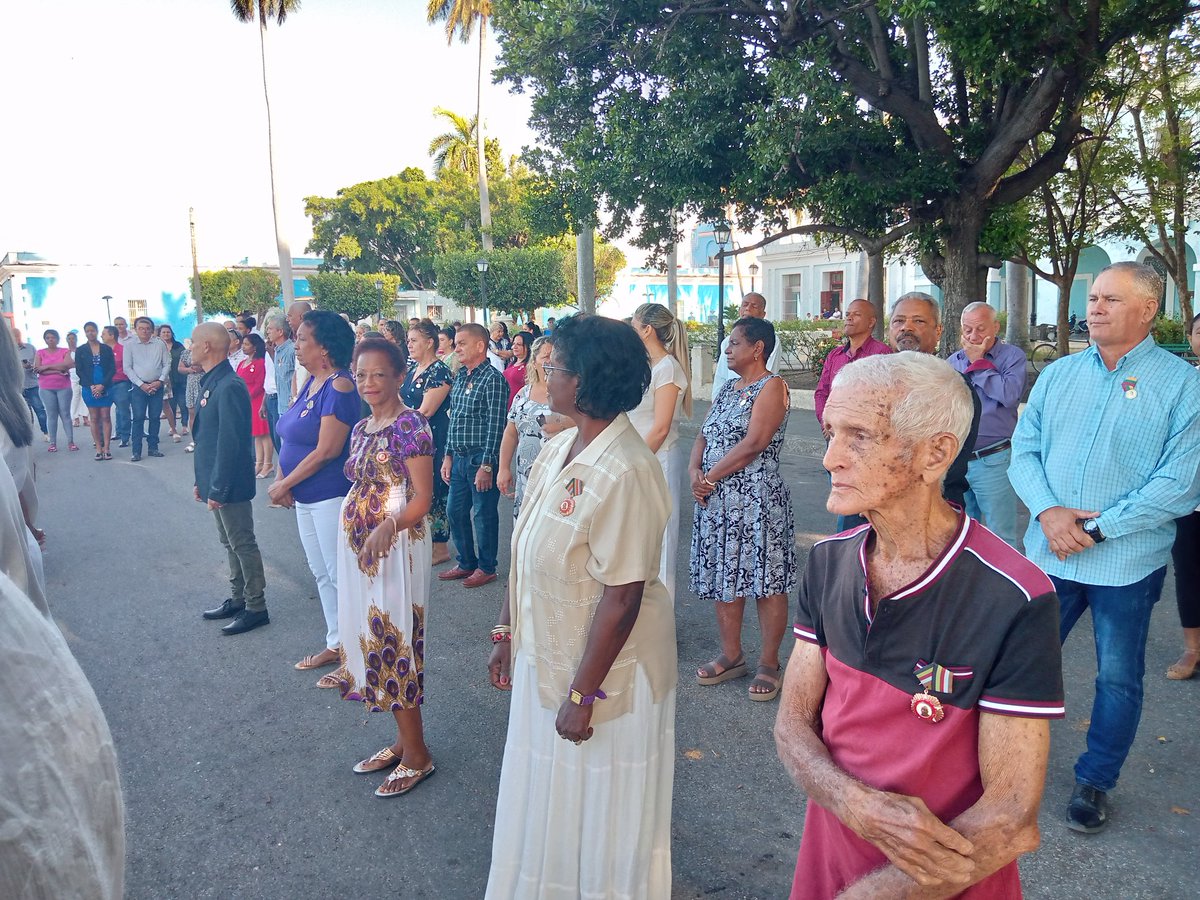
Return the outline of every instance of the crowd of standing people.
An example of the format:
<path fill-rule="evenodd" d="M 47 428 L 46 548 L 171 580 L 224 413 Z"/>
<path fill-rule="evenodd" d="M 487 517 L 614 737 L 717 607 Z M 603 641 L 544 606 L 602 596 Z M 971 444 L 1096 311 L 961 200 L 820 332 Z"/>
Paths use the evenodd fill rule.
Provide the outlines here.
<path fill-rule="evenodd" d="M 1173 553 L 1185 652 L 1166 677 L 1185 680 L 1200 664 L 1195 580 L 1181 577 L 1195 561 L 1200 474 L 1200 376 L 1149 337 L 1162 282 L 1149 268 L 1125 262 L 1101 272 L 1087 301 L 1093 346 L 1046 369 L 1021 413 L 1027 375 L 1022 352 L 1001 341 L 995 310 L 977 302 L 962 311 L 962 348 L 947 361 L 936 358 L 942 311 L 931 295 L 906 293 L 890 308 L 887 343 L 872 338 L 878 314 L 866 300 L 847 305 L 841 343 L 828 356 L 814 397 L 836 526 L 800 566 L 790 492 L 780 468 L 792 397 L 779 371 L 780 343 L 761 294 L 748 294 L 720 352 L 711 403 L 684 465 L 679 428 L 694 412 L 687 328 L 661 304 L 641 304 L 627 322 L 579 314 L 547 327 L 380 321 L 376 329 L 299 301 L 281 313 L 196 326 L 186 346 L 146 318 L 83 327 L 85 342 L 60 348 L 58 332 L 47 331 L 43 350 L 12 342 L 24 369 L 19 392 L 56 453 L 60 430 L 73 451 L 72 371 L 99 461 L 111 458 L 111 440 L 160 457 L 159 420 L 194 454 L 195 498 L 210 510 L 230 568 L 230 597 L 201 614 L 235 636 L 271 623 L 251 501 L 264 478 L 271 506 L 292 509 L 325 623 L 321 648 L 293 664 L 300 670 L 326 670 L 315 684 L 395 719 L 395 741 L 352 764 L 353 772 L 382 774 L 377 797 L 404 796 L 437 771 L 423 727 L 427 612 L 434 578 L 470 590 L 498 581 L 499 496 L 512 498 L 511 570 L 490 638 L 489 680 L 511 696 L 487 897 L 670 897 L 676 685 L 675 580 L 681 501 L 691 493 L 690 593 L 714 604 L 716 655 L 693 671 L 704 687 L 747 677 L 750 702 L 781 701 L 775 731 L 780 760 L 809 801 L 791 896 L 899 896 L 918 887 L 937 895 L 1019 896 L 1018 856 L 1034 849 L 1048 758 L 1048 720 L 1064 715 L 1060 647 L 1083 612 L 1091 610 L 1099 669 L 1091 723 L 1065 819 L 1072 830 L 1093 833 L 1108 825 L 1108 800 L 1138 727 L 1148 621 Z M 28 507 L 34 419 L 0 403 L 14 485 Z M 24 544 L 9 562 L 32 598 L 38 593 L 36 501 Z M 756 606 L 760 636 L 753 666 L 742 638 L 747 600 Z M 792 592 L 798 592 L 790 656 L 783 649 Z M 1032 514 L 1022 541 L 1016 531 L 1018 497 Z"/>

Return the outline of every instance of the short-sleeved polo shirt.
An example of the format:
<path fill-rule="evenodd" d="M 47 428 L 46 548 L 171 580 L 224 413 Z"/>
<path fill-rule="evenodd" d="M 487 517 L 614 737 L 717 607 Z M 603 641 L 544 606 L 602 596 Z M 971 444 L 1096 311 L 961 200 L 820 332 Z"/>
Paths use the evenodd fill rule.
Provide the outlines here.
<path fill-rule="evenodd" d="M 837 766 L 876 789 L 922 798 L 932 812 L 946 823 L 969 808 L 983 795 L 977 749 L 980 713 L 1054 719 L 1064 715 L 1057 599 L 1046 575 L 995 535 L 963 514 L 956 532 L 941 555 L 918 580 L 871 605 L 866 570 L 867 542 L 872 533 L 869 524 L 815 544 L 811 553 L 799 597 L 794 636 L 821 647 L 829 680 L 822 709 L 822 738 Z M 831 897 L 888 861 L 883 853 L 845 827 L 833 814 L 809 802 L 792 897 Z M 942 667 L 945 680 L 928 691 L 941 702 L 945 718 L 935 723 L 918 717 L 911 708 L 912 697 L 924 689 L 915 670 L 933 662 Z M 1015 861 L 960 895 L 973 898 L 1020 895 Z"/>

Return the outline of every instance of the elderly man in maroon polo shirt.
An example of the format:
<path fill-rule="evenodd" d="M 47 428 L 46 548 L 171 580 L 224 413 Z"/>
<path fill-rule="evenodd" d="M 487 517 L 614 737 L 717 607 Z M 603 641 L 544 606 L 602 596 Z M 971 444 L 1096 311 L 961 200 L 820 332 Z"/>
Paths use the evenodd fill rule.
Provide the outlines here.
<path fill-rule="evenodd" d="M 926 354 L 911 351 L 861 360 L 838 374 L 824 412 L 830 442 L 823 462 L 831 474 L 830 512 L 865 515 L 868 523 L 814 545 L 799 595 L 793 652 L 788 666 L 775 731 L 779 756 L 809 800 L 791 898 L 1017 898 L 1021 894 L 1016 859 L 1039 845 L 1037 822 L 1049 751 L 1049 719 L 1064 715 L 1056 597 L 1048 577 L 1016 551 L 941 497 L 941 482 L 969 432 L 974 408 L 969 388 L 948 363 Z"/>
<path fill-rule="evenodd" d="M 824 431 L 823 412 L 828 399 L 834 378 L 847 364 L 861 358 L 892 353 L 891 347 L 873 337 L 872 332 L 877 321 L 876 308 L 866 299 L 855 299 L 847 307 L 843 332 L 845 341 L 832 349 L 826 356 L 820 378 L 814 394 L 815 414 Z"/>

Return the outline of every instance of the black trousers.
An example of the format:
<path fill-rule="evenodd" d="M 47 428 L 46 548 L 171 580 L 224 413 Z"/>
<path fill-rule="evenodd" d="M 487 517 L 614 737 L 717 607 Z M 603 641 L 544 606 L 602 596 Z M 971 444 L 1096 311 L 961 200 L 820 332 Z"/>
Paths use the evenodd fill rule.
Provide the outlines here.
<path fill-rule="evenodd" d="M 1177 604 L 1182 628 L 1200 628 L 1200 512 L 1194 512 L 1176 520 L 1177 533 L 1172 550 Z"/>

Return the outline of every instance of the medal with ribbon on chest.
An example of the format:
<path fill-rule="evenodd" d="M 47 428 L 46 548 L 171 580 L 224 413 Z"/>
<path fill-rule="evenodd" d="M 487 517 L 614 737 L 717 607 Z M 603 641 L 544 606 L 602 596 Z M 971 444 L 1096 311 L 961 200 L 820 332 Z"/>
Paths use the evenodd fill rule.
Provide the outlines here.
<path fill-rule="evenodd" d="M 944 718 L 945 712 L 941 701 L 930 692 L 951 693 L 956 675 L 949 669 L 936 663 L 929 663 L 923 660 L 918 660 L 913 670 L 923 690 L 914 694 L 910 702 L 910 710 L 918 717 L 932 724 L 939 722 Z"/>
<path fill-rule="evenodd" d="M 570 516 L 573 512 L 575 508 L 575 498 L 582 494 L 584 487 L 583 483 L 581 479 L 575 478 L 568 482 L 565 486 L 568 496 L 562 500 L 559 506 L 559 511 L 562 516 Z"/>
<path fill-rule="evenodd" d="M 1137 388 L 1138 377 L 1132 376 L 1123 381 L 1121 385 L 1121 389 L 1127 399 L 1136 399 L 1138 395 Z"/>

